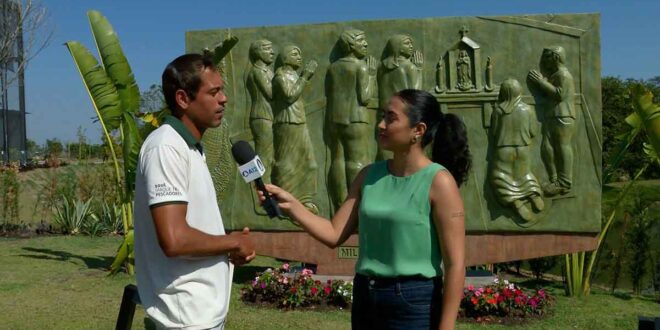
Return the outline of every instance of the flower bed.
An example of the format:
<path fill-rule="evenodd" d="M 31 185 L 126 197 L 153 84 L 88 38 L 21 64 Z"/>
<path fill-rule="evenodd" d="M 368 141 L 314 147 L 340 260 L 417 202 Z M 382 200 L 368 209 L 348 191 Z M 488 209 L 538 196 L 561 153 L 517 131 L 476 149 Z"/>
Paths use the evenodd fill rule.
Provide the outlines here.
<path fill-rule="evenodd" d="M 534 318 L 541 317 L 549 313 L 551 307 L 555 299 L 543 289 L 538 289 L 528 294 L 514 284 L 507 281 L 508 280 L 495 279 L 494 283 L 478 288 L 469 285 L 464 291 L 461 303 L 460 312 L 461 317 L 474 319 L 478 321 L 490 321 L 499 318 L 517 319 Z"/>
<path fill-rule="evenodd" d="M 290 269 L 288 264 L 283 264 L 280 269 L 269 269 L 262 273 L 258 273 L 254 280 L 244 286 L 241 290 L 241 299 L 247 302 L 273 305 L 282 308 L 292 309 L 304 307 L 312 308 L 317 307 L 335 306 L 339 308 L 348 308 L 352 302 L 352 283 L 341 280 L 328 280 L 324 283 L 318 280 L 312 279 L 313 271 L 304 268 L 301 272 L 297 272 L 291 277 L 286 274 Z"/>

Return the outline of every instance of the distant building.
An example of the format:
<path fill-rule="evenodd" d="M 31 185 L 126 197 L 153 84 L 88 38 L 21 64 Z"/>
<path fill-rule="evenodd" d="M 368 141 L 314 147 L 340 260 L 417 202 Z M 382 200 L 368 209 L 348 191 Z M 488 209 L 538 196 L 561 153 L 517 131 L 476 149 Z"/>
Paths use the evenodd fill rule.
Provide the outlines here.
<path fill-rule="evenodd" d="M 6 163 L 10 161 L 18 161 L 24 166 L 27 161 L 26 119 L 24 85 L 24 68 L 21 64 L 24 58 L 23 31 L 19 25 L 21 12 L 19 3 L 14 0 L 0 0 L 0 41 L 11 40 L 9 47 L 0 46 L 0 163 Z"/>

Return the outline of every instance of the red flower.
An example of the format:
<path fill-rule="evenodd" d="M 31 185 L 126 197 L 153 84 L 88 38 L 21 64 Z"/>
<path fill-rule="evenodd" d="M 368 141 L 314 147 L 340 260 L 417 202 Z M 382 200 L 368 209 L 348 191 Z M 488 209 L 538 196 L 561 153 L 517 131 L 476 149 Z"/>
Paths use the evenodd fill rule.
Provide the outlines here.
<path fill-rule="evenodd" d="M 478 303 L 478 299 L 476 297 L 472 297 L 471 300 L 471 302 L 474 304 L 472 305 L 477 305 Z"/>
<path fill-rule="evenodd" d="M 316 287 L 312 287 L 310 290 L 312 294 L 312 295 L 316 295 L 318 293 L 318 289 Z"/>
<path fill-rule="evenodd" d="M 490 287 L 489 287 L 487 288 L 486 288 L 485 292 L 487 293 L 491 293 L 492 291 Z"/>
<path fill-rule="evenodd" d="M 503 291 L 504 296 L 508 297 L 506 298 L 511 298 L 513 295 L 512 291 L 510 289 L 506 288 Z"/>
<path fill-rule="evenodd" d="M 490 298 L 492 299 L 487 299 L 487 303 L 492 304 L 490 305 L 495 305 L 496 303 L 496 299 L 494 298 Z"/>
<path fill-rule="evenodd" d="M 326 295 L 329 295 L 331 291 L 331 287 L 327 286 L 325 288 L 324 286 L 324 291 Z"/>
<path fill-rule="evenodd" d="M 297 292 L 297 288 L 295 287 L 291 287 L 290 292 L 295 294 Z"/>

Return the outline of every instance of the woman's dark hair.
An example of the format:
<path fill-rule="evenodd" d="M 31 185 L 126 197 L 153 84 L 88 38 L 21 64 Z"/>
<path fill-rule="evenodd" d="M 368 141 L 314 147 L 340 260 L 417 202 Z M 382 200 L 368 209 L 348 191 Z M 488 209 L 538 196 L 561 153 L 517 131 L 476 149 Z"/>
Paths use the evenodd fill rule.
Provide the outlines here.
<path fill-rule="evenodd" d="M 176 91 L 180 89 L 184 91 L 192 101 L 194 99 L 200 87 L 201 81 L 200 73 L 207 68 L 216 69 L 210 54 L 185 54 L 177 58 L 168 64 L 162 75 L 162 88 L 165 102 L 174 115 L 177 111 L 177 106 L 175 97 Z"/>
<path fill-rule="evenodd" d="M 462 120 L 454 114 L 443 114 L 435 97 L 429 93 L 421 90 L 405 89 L 395 94 L 406 104 L 407 112 L 411 127 L 423 122 L 428 128 L 422 137 L 421 144 L 424 148 L 432 142 L 432 161 L 440 164 L 447 168 L 453 176 L 459 186 L 465 182 L 471 166 L 471 155 L 469 149 L 466 128 Z"/>

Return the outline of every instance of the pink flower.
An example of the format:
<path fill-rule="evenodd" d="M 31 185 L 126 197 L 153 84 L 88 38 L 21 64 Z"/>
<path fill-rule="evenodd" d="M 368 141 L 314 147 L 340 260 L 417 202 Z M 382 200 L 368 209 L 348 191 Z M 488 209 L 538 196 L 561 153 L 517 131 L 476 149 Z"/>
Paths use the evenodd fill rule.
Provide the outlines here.
<path fill-rule="evenodd" d="M 467 286 L 467 289 L 470 291 L 474 291 L 474 286 L 471 284 Z"/>
<path fill-rule="evenodd" d="M 288 272 L 290 268 L 290 267 L 289 263 L 285 263 L 282 265 L 282 269 L 283 269 Z"/>
<path fill-rule="evenodd" d="M 543 289 L 539 289 L 537 292 L 539 296 L 544 297 L 545 297 L 545 291 Z"/>
<path fill-rule="evenodd" d="M 264 289 L 266 288 L 266 283 L 264 282 L 262 283 L 261 284 L 261 288 Z"/>
<path fill-rule="evenodd" d="M 482 292 L 478 290 L 474 292 L 474 294 L 477 298 L 478 297 L 482 295 Z"/>
<path fill-rule="evenodd" d="M 286 277 L 284 277 L 282 282 L 284 283 L 282 284 L 288 284 L 288 278 Z"/>
<path fill-rule="evenodd" d="M 483 293 L 484 292 L 484 288 L 482 287 L 481 287 L 476 291 Z"/>
<path fill-rule="evenodd" d="M 535 298 L 533 298 L 529 300 L 529 304 L 532 308 L 536 308 L 538 304 L 538 300 Z"/>
<path fill-rule="evenodd" d="M 310 269 L 309 269 L 306 268 L 302 270 L 302 275 L 312 275 L 313 273 L 314 272 Z"/>
<path fill-rule="evenodd" d="M 312 295 L 316 295 L 318 293 L 318 289 L 316 287 L 312 287 L 310 290 L 312 294 Z"/>

